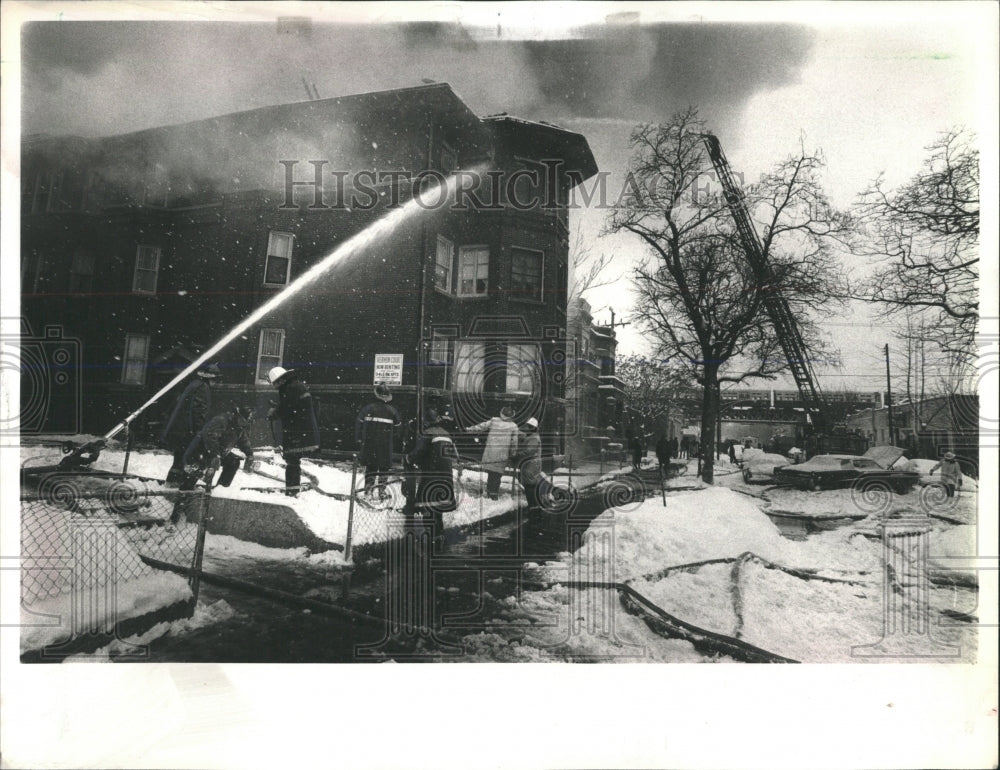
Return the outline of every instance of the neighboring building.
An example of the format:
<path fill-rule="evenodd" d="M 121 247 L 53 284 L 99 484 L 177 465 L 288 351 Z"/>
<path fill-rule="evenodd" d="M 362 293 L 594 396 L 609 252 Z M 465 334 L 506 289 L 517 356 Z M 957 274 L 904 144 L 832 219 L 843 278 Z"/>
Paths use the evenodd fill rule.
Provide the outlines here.
<path fill-rule="evenodd" d="M 872 446 L 893 444 L 906 449 L 915 457 L 937 458 L 945 451 L 953 451 L 970 463 L 978 463 L 979 425 L 979 395 L 950 394 L 928 398 L 918 401 L 893 404 L 893 425 L 896 435 L 891 435 L 889 423 L 889 410 L 885 407 L 862 410 L 850 416 L 847 421 L 848 427 L 865 435 Z"/>
<path fill-rule="evenodd" d="M 412 196 L 412 176 L 472 168 L 496 173 L 468 191 L 487 204 L 419 211 L 386 236 L 363 246 L 222 350 L 216 358 L 223 371 L 216 408 L 231 400 L 255 404 L 261 416 L 276 393 L 266 384 L 266 371 L 276 364 L 301 371 L 319 405 L 324 449 L 353 449 L 356 411 L 371 398 L 376 354 L 402 356 L 402 372 L 394 403 L 406 417 L 416 414 L 418 391 L 427 403 L 451 403 L 460 423 L 495 413 L 505 401 L 516 405 L 521 422 L 534 415 L 553 434 L 563 428 L 566 318 L 568 192 L 598 170 L 584 136 L 554 126 L 502 116 L 479 118 L 445 83 L 263 108 L 210 119 L 98 139 L 28 136 L 22 148 L 22 311 L 37 339 L 52 325 L 82 344 L 80 430 L 105 433 L 229 330 L 352 237 Z M 152 432 L 174 400 L 170 393 L 136 422 Z M 527 175 L 552 158 L 563 165 L 542 167 L 536 185 Z M 270 442 L 265 425 L 256 439 Z"/>
<path fill-rule="evenodd" d="M 732 388 L 721 391 L 721 409 L 726 421 L 751 421 L 804 422 L 804 404 L 798 389 L 750 389 Z M 826 390 L 821 394 L 829 412 L 828 418 L 834 423 L 843 423 L 848 415 L 860 409 L 881 406 L 883 402 L 881 392 L 868 392 Z"/>
<path fill-rule="evenodd" d="M 615 366 L 617 342 L 613 327 L 594 325 L 590 305 L 581 296 L 570 303 L 568 311 L 568 337 L 575 349 L 575 357 L 570 353 L 567 374 L 566 395 L 568 404 L 566 421 L 567 434 L 575 438 L 566 451 L 573 451 L 577 457 L 596 454 L 609 437 L 607 427 L 611 425 L 620 436 L 625 398 L 624 382 L 615 374 Z"/>

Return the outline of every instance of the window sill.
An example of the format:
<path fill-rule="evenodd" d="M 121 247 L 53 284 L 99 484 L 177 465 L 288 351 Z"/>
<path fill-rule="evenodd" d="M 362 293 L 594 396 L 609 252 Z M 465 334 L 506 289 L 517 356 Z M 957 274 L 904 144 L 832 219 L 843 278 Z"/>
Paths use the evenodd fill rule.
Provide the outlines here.
<path fill-rule="evenodd" d="M 452 295 L 455 299 L 464 300 L 485 300 L 490 298 L 489 292 L 484 294 L 469 294 L 465 295 L 459 294 Z"/>
<path fill-rule="evenodd" d="M 455 299 L 456 295 L 437 286 L 434 286 L 434 291 L 439 294 L 446 296 L 450 298 Z"/>
<path fill-rule="evenodd" d="M 280 284 L 267 283 L 263 283 L 261 288 L 266 289 L 277 289 L 279 290 L 287 288 L 288 283 Z"/>

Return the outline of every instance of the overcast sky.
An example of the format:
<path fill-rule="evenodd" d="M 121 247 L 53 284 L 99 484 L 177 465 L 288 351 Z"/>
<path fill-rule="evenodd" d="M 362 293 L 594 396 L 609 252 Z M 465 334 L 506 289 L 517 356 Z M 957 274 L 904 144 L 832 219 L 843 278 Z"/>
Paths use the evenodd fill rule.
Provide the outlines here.
<path fill-rule="evenodd" d="M 504 113 L 556 123 L 586 135 L 601 169 L 620 175 L 628 163 L 628 132 L 638 122 L 667 120 L 673 112 L 695 104 L 719 136 L 733 167 L 751 179 L 797 147 L 803 134 L 808 148 L 822 148 L 828 162 L 827 188 L 835 204 L 846 205 L 881 170 L 893 184 L 915 174 L 934 135 L 956 125 L 970 126 L 986 137 L 995 137 L 995 109 L 984 109 L 983 98 L 994 99 L 996 39 L 968 12 L 983 12 L 953 4 L 899 5 L 805 9 L 800 5 L 750 6 L 722 11 L 716 6 L 587 4 L 572 16 L 525 4 L 410 8 L 392 16 L 333 6 L 307 23 L 275 22 L 276 14 L 299 12 L 296 6 L 243 12 L 232 21 L 203 20 L 99 21 L 39 21 L 22 28 L 22 133 L 104 135 L 305 99 L 304 77 L 323 97 L 417 85 L 425 78 L 449 83 L 477 114 Z M 880 324 L 873 326 L 864 312 L 853 312 L 824 322 L 843 352 L 844 369 L 822 373 L 825 387 L 882 388 L 881 346 L 890 336 Z M 611 273 L 623 279 L 587 295 L 601 320 L 611 305 L 625 319 L 631 302 L 627 276 L 644 249 L 627 235 L 598 239 L 606 212 L 585 209 L 572 217 L 594 250 L 615 255 Z M 621 329 L 622 351 L 644 352 L 644 341 L 635 326 Z M 389 21 L 415 12 L 456 20 L 412 23 Z M 734 22 L 733 12 L 762 23 Z"/>

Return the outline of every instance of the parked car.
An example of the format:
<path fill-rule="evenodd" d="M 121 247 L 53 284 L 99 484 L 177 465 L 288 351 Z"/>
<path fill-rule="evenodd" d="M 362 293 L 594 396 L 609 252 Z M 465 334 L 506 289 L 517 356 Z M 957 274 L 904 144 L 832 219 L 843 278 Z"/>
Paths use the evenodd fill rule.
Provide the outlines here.
<path fill-rule="evenodd" d="M 891 466 L 903 455 L 903 450 L 895 447 L 880 446 L 871 448 L 863 456 L 838 454 L 817 455 L 803 463 L 776 468 L 774 476 L 776 482 L 810 490 L 879 482 L 888 486 L 900 494 L 907 492 L 918 482 L 920 475 L 917 471 L 895 469 Z"/>
<path fill-rule="evenodd" d="M 745 482 L 753 483 L 773 482 L 776 468 L 790 464 L 790 459 L 780 454 L 762 453 L 754 456 L 743 464 L 742 476 Z"/>

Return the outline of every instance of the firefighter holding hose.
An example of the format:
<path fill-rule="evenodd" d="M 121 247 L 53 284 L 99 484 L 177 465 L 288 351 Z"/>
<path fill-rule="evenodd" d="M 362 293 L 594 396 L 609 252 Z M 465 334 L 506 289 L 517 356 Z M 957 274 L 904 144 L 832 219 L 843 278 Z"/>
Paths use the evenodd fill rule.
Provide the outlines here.
<path fill-rule="evenodd" d="M 287 495 L 296 496 L 301 486 L 301 458 L 306 454 L 319 448 L 320 436 L 311 394 L 295 372 L 279 366 L 268 371 L 268 382 L 278 390 L 279 402 L 270 410 L 268 418 L 280 422 L 280 449 L 286 463 L 285 478 Z"/>
<path fill-rule="evenodd" d="M 207 422 L 211 403 L 211 383 L 221 375 L 219 367 L 215 364 L 207 364 L 198 369 L 195 377 L 182 391 L 160 436 L 161 444 L 173 452 L 173 462 L 166 479 L 166 483 L 182 483 L 185 475 L 183 458 L 188 446 Z"/>
<path fill-rule="evenodd" d="M 192 441 L 184 454 L 185 467 L 194 466 L 197 470 L 188 477 L 195 478 L 204 469 L 203 479 L 207 487 L 211 485 L 217 470 L 222 466 L 224 470 L 219 482 L 224 486 L 228 486 L 241 460 L 246 471 L 252 470 L 253 454 L 249 436 L 251 431 L 253 410 L 248 407 L 237 407 L 214 417 L 207 423 Z M 240 455 L 235 454 L 235 450 L 239 451 Z"/>

